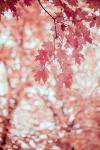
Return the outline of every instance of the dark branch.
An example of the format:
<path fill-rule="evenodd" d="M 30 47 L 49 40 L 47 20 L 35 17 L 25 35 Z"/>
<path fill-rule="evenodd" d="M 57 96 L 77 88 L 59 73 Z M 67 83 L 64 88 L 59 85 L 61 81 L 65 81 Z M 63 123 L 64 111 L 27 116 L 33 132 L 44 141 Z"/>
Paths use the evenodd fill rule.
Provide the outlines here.
<path fill-rule="evenodd" d="M 51 15 L 45 8 L 42 4 L 40 0 L 38 0 L 38 1 L 40 5 L 47 14 L 54 20 L 57 19 Z"/>
<path fill-rule="evenodd" d="M 57 35 L 57 30 L 56 23 L 56 19 L 57 17 L 52 16 L 48 11 L 42 4 L 40 0 L 38 0 L 39 3 L 43 10 L 53 19 L 55 28 L 55 32 L 54 43 L 54 60 L 55 58 L 55 38 L 56 40 L 58 36 Z"/>

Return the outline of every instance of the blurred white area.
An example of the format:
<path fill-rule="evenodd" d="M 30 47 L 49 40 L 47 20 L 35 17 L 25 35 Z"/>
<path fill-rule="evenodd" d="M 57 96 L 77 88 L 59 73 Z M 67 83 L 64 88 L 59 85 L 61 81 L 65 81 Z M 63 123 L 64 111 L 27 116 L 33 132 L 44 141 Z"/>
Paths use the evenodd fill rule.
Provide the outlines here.
<path fill-rule="evenodd" d="M 7 72 L 6 67 L 3 62 L 0 62 L 0 96 L 3 96 L 8 93 L 9 86 L 8 85 L 7 76 Z"/>
<path fill-rule="evenodd" d="M 13 15 L 10 9 L 9 10 L 4 12 L 4 18 L 8 20 L 12 19 L 13 17 Z"/>

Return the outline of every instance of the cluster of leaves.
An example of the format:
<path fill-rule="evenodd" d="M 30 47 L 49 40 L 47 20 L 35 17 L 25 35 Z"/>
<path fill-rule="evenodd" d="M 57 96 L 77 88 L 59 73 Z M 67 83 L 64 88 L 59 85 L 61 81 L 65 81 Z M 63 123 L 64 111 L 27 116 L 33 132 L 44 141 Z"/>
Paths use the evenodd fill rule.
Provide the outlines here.
<path fill-rule="evenodd" d="M 79 111 L 79 123 L 81 119 L 83 128 L 84 119 L 86 121 L 88 120 L 88 116 L 85 111 L 94 101 L 94 105 L 98 102 L 99 107 L 99 100 L 95 101 L 90 98 L 86 101 L 80 98 L 82 97 L 73 92 L 75 90 L 69 89 L 72 84 L 74 74 L 72 70 L 71 63 L 77 64 L 78 67 L 85 58 L 81 52 L 82 48 L 87 42 L 91 44 L 93 42 L 93 38 L 91 35 L 89 28 L 96 27 L 100 27 L 100 17 L 95 13 L 100 7 L 100 0 L 84 0 L 84 3 L 86 6 L 90 11 L 91 15 L 86 11 L 84 10 L 84 6 L 78 3 L 78 0 L 61 0 L 53 0 L 53 2 L 49 2 L 49 0 L 40 0 L 42 1 L 37 0 L 46 14 L 40 15 L 40 9 L 38 4 L 32 3 L 36 6 L 32 6 L 30 10 L 25 7 L 25 11 L 22 10 L 23 6 L 19 9 L 21 13 L 23 20 L 16 20 L 16 19 L 12 21 L 8 20 L 5 24 L 10 27 L 11 33 L 17 45 L 13 48 L 5 49 L 2 48 L 0 51 L 1 52 L 0 59 L 2 61 L 6 64 L 7 67 L 11 69 L 11 71 L 8 71 L 9 85 L 11 87 L 9 97 L 15 98 L 18 104 L 24 95 L 26 99 L 29 99 L 28 95 L 26 94 L 24 89 L 28 87 L 34 86 L 35 80 L 34 82 L 33 78 L 37 81 L 41 81 L 46 82 L 49 77 L 49 75 L 53 76 L 56 81 L 56 85 L 52 85 L 53 89 L 57 89 L 57 94 L 56 98 L 62 100 L 65 98 L 64 106 L 66 109 L 66 106 L 70 107 L 69 102 L 76 110 L 82 108 L 82 111 Z M 98 139 L 94 138 L 97 137 L 92 133 L 95 131 L 90 131 L 92 136 L 90 136 L 88 128 L 86 131 L 87 134 L 82 133 L 82 136 L 78 134 L 78 139 L 75 134 L 74 142 L 72 140 L 73 134 L 69 140 L 69 134 L 74 125 L 73 121 L 68 130 L 63 128 L 67 134 L 65 138 L 59 139 L 54 140 L 54 143 L 63 150 L 67 149 L 66 148 L 74 150 L 74 147 L 69 142 L 75 143 L 75 148 L 79 150 L 84 149 L 90 150 L 99 148 L 91 146 L 91 142 L 87 143 L 87 141 L 91 141 L 95 143 L 96 142 L 98 147 L 100 147 L 98 142 L 100 135 L 98 131 L 96 131 L 98 135 Z M 52 43 L 50 38 L 48 38 L 50 41 L 47 40 L 45 41 L 40 31 L 44 25 L 43 18 L 44 17 L 45 22 L 47 21 L 47 16 L 52 19 L 48 19 L 53 23 L 53 27 L 51 28 L 54 41 Z M 20 2 L 27 5 L 31 5 L 31 0 L 17 1 L 7 3 L 10 1 L 1 1 L 3 6 L 1 10 L 2 13 L 9 8 L 10 8 L 16 16 L 17 13 L 16 4 Z M 35 38 L 41 38 L 43 44 L 37 51 L 37 47 L 35 50 L 24 47 L 24 42 L 28 41 L 29 42 L 33 35 Z M 54 107 L 52 112 L 54 112 L 55 118 L 58 117 L 61 122 L 57 121 L 60 128 L 62 127 L 64 118 L 68 118 L 62 113 L 62 107 L 58 108 L 58 112 Z M 28 27 L 31 29 L 37 29 L 38 35 L 35 37 L 35 32 L 28 38 L 24 32 L 24 31 Z M 98 129 L 100 120 L 99 113 L 97 114 L 94 113 L 93 109 L 90 108 L 93 114 L 94 118 L 98 124 Z M 16 56 L 20 60 L 22 68 L 20 69 L 16 67 Z M 18 83 L 14 83 L 15 86 L 10 85 L 11 80 L 16 79 L 14 78 L 18 79 Z M 72 97 L 76 97 L 75 103 L 71 103 L 67 100 Z M 10 116 L 12 117 L 13 110 L 16 109 L 14 106 L 12 111 L 8 107 Z M 4 140 L 2 145 L 5 145 L 6 141 L 7 134 L 3 136 Z M 68 54 L 67 48 L 72 48 L 72 53 Z M 64 91 L 67 96 L 67 99 L 62 95 Z M 49 88 L 51 80 L 47 83 Z M 35 93 L 32 98 L 34 102 Z M 41 98 L 46 97 L 48 96 L 41 96 Z M 46 34 L 45 30 L 43 30 L 44 34 Z M 90 140 L 92 139 L 97 139 L 94 141 Z M 54 6 L 56 9 L 52 10 Z M 88 110 L 89 114 L 90 116 L 90 110 Z M 76 117 L 76 124 L 78 119 Z M 46 40 L 48 35 L 43 35 L 46 36 Z M 34 77 L 32 74 L 34 71 Z M 87 118 L 84 118 L 85 114 Z M 84 139 L 80 139 L 81 136 Z M 64 86 L 67 90 L 65 91 Z M 95 109 L 96 111 L 96 106 L 94 106 Z M 87 144 L 89 146 L 87 149 Z M 57 9 L 57 13 L 55 10 Z M 92 129 L 94 129 L 95 125 Z M 6 124 L 5 129 L 6 131 Z"/>
<path fill-rule="evenodd" d="M 1 14 L 5 13 L 3 12 L 10 9 L 13 13 L 14 17 L 15 16 L 17 15 L 16 10 L 16 5 L 18 2 L 22 2 L 19 0 L 0 0 L 0 14 Z M 23 0 L 24 4 L 28 6 L 31 5 L 32 0 L 24 0 L 24 2 Z"/>
<path fill-rule="evenodd" d="M 42 1 L 42 3 L 39 2 L 46 13 L 53 19 L 55 27 L 53 29 L 55 33 L 54 37 L 56 42 L 57 43 L 53 46 L 55 47 L 55 45 L 60 45 L 60 47 L 58 50 L 56 47 L 56 54 L 52 53 L 58 61 L 62 70 L 62 73 L 57 75 L 58 82 L 61 81 L 60 83 L 60 87 L 61 89 L 64 83 L 67 88 L 68 88 L 71 86 L 72 82 L 72 72 L 71 67 L 68 67 L 68 65 L 70 66 L 67 61 L 68 56 L 66 48 L 67 47 L 66 45 L 68 45 L 73 48 L 72 57 L 75 61 L 75 63 L 80 64 L 84 58 L 83 53 L 82 55 L 81 50 L 83 47 L 87 42 L 91 44 L 93 39 L 92 39 L 89 28 L 91 28 L 95 26 L 95 24 L 97 28 L 100 27 L 100 16 L 95 13 L 100 7 L 100 2 L 99 0 L 93 1 L 88 0 L 84 0 L 84 4 L 87 8 L 91 10 L 91 12 L 90 10 L 91 15 L 89 15 L 89 12 L 84 9 L 84 6 L 81 6 L 81 5 L 78 0 L 66 0 L 68 1 L 62 0 L 54 0 L 53 2 L 49 2 L 48 0 L 46 1 Z M 48 62 L 48 54 L 47 50 L 45 51 L 39 51 L 39 54 L 40 55 L 36 56 L 36 61 L 40 61 L 40 65 L 43 62 Z M 55 14 L 49 12 L 48 9 L 48 5 L 50 5 L 52 9 L 52 5 L 58 8 L 60 8 L 59 11 L 60 12 L 55 12 Z M 48 74 L 47 76 L 47 71 L 43 70 L 45 71 L 41 70 L 44 72 L 42 72 L 43 76 L 42 77 L 40 72 L 39 72 L 42 79 L 45 81 L 47 80 Z M 66 40 L 66 41 L 65 49 L 62 48 L 63 42 L 65 38 Z M 47 7 L 44 7 L 44 3 L 47 4 Z M 36 80 L 38 76 L 36 74 Z M 65 66 L 67 67 L 62 67 Z M 44 75 L 45 73 L 45 77 Z"/>

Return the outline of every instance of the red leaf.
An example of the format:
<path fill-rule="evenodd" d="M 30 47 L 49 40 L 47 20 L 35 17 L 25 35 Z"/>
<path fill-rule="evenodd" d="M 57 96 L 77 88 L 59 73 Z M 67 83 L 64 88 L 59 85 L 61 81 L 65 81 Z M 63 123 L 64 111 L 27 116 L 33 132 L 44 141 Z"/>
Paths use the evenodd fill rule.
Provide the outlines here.
<path fill-rule="evenodd" d="M 94 9 L 95 10 L 99 9 L 100 7 L 100 0 L 83 0 L 90 5 L 89 6 L 89 7 Z"/>
<path fill-rule="evenodd" d="M 75 21 L 76 17 L 76 13 L 65 4 L 63 4 L 64 11 L 65 13 L 68 18 L 72 17 L 72 21 Z"/>
<path fill-rule="evenodd" d="M 78 24 L 77 23 L 77 27 L 79 31 L 78 32 L 76 31 L 77 36 L 83 36 L 85 44 L 87 42 L 92 43 L 92 40 L 90 36 L 90 31 L 86 28 L 85 24 L 84 26 L 81 22 Z M 77 30 L 77 29 L 76 28 L 76 30 Z"/>
<path fill-rule="evenodd" d="M 74 44 L 73 42 L 74 45 L 74 48 L 78 48 L 78 41 L 76 37 L 74 40 Z"/>
<path fill-rule="evenodd" d="M 73 55 L 75 59 L 75 62 L 78 64 L 80 64 L 84 58 L 84 56 L 78 51 L 74 50 Z"/>
<path fill-rule="evenodd" d="M 61 24 L 61 27 L 62 31 L 65 31 L 66 26 L 63 24 Z"/>
<path fill-rule="evenodd" d="M 56 6 L 61 6 L 62 4 L 61 0 L 54 0 L 55 7 Z"/>
<path fill-rule="evenodd" d="M 53 51 L 54 47 L 53 43 L 49 41 L 49 42 L 44 43 L 43 46 L 45 50 L 46 48 L 47 52 L 48 57 L 50 57 L 51 58 L 53 54 Z"/>
<path fill-rule="evenodd" d="M 67 73 L 64 79 L 64 81 L 66 88 L 70 88 L 70 87 L 72 83 L 72 73 L 70 72 L 68 73 Z"/>
<path fill-rule="evenodd" d="M 100 16 L 97 16 L 96 19 L 96 25 L 99 29 L 100 25 Z"/>
<path fill-rule="evenodd" d="M 76 0 L 66 0 L 68 1 L 70 5 L 77 5 L 78 1 Z"/>
<path fill-rule="evenodd" d="M 46 50 L 40 50 L 38 51 L 39 53 L 40 54 L 36 56 L 36 60 L 39 61 L 40 61 L 40 62 L 43 66 L 48 60 L 48 55 Z"/>
<path fill-rule="evenodd" d="M 70 88 L 70 87 L 72 83 L 72 71 L 70 69 L 70 71 L 65 73 L 61 73 L 58 77 L 58 80 L 57 85 L 59 88 L 59 89 L 63 87 L 63 84 L 65 84 L 66 88 Z M 58 85 L 58 83 L 59 83 L 59 84 Z"/>
<path fill-rule="evenodd" d="M 34 76 L 36 81 L 40 81 L 42 79 L 45 83 L 47 80 L 48 76 L 48 72 L 46 68 L 43 68 L 43 69 L 36 72 Z"/>
<path fill-rule="evenodd" d="M 24 2 L 27 6 L 31 5 L 32 0 L 24 0 Z"/>

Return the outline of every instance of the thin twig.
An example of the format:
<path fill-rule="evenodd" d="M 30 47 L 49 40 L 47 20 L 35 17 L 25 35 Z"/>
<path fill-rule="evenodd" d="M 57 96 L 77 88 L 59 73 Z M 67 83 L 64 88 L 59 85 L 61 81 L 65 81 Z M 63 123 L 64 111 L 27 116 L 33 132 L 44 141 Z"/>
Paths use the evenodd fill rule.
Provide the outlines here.
<path fill-rule="evenodd" d="M 42 4 L 40 0 L 38 0 L 38 1 L 40 5 L 47 14 L 54 20 L 55 20 L 55 16 L 54 18 L 47 10 L 46 8 L 45 10 L 45 8 Z"/>
<path fill-rule="evenodd" d="M 48 11 L 42 4 L 40 0 L 38 0 L 38 1 L 40 5 L 47 14 L 52 18 L 54 22 L 55 30 L 54 43 L 54 60 L 55 58 L 55 40 L 56 40 L 58 36 L 57 37 L 57 32 L 56 21 L 56 17 L 52 16 Z"/>

